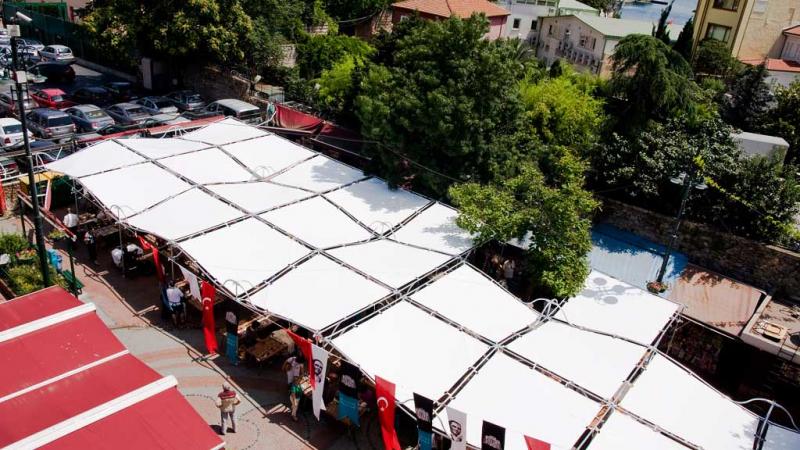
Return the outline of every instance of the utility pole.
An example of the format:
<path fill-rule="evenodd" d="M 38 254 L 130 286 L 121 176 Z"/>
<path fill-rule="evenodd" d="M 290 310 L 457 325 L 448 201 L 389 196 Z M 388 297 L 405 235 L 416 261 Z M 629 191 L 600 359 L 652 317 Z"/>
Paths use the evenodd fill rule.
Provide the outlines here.
<path fill-rule="evenodd" d="M 35 238 L 44 288 L 51 284 L 43 230 L 43 223 L 38 202 L 38 195 L 36 181 L 34 173 L 34 163 L 29 142 L 22 90 L 22 82 L 27 82 L 27 71 L 19 71 L 18 60 L 18 49 L 19 29 L 17 24 L 20 19 L 29 23 L 31 19 L 19 12 L 10 21 L 16 25 L 11 37 L 12 53 L 12 62 L 19 117 L 22 126 L 23 140 L 28 166 L 28 177 L 35 232 Z"/>
<path fill-rule="evenodd" d="M 706 189 L 705 183 L 695 183 L 696 174 L 694 170 L 689 173 L 685 173 L 678 177 L 673 178 L 671 181 L 676 184 L 682 182 L 682 196 L 680 206 L 676 217 L 674 226 L 669 243 L 665 251 L 657 279 L 657 283 L 662 283 L 672 251 L 677 243 L 681 222 L 690 193 L 693 188 L 701 190 Z"/>

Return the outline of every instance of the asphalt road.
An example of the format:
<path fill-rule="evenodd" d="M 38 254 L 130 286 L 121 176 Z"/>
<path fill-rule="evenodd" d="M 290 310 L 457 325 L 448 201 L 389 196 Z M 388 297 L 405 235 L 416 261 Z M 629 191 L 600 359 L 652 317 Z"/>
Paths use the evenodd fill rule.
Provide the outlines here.
<path fill-rule="evenodd" d="M 83 87 L 94 86 L 99 86 L 111 81 L 120 81 L 115 78 L 107 76 L 77 64 L 71 65 L 76 73 L 76 80 L 72 83 L 59 83 L 46 81 L 43 83 L 31 83 L 28 89 L 37 88 L 58 88 L 69 94 L 78 89 Z M 3 80 L 0 89 L 1 92 L 9 92 L 14 83 L 9 80 Z"/>

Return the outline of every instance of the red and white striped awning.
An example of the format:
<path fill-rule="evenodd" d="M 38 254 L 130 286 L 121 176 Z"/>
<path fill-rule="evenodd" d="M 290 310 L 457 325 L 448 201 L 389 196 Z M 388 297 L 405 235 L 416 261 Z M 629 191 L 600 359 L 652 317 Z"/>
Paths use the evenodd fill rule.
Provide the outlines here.
<path fill-rule="evenodd" d="M 138 449 L 144 448 L 205 449 L 221 448 L 224 443 L 176 390 L 177 382 L 173 376 L 163 377 L 132 355 L 96 315 L 94 304 L 84 304 L 60 287 L 52 287 L 0 304 L 0 381 L 0 443 L 0 449 L 46 448 L 55 449 L 93 448 Z"/>

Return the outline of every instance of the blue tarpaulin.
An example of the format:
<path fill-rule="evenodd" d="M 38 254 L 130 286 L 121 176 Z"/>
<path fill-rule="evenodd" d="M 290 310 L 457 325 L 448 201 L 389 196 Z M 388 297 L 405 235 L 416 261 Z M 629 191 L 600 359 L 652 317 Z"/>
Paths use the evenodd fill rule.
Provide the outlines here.
<path fill-rule="evenodd" d="M 593 227 L 592 234 L 593 248 L 589 255 L 590 263 L 592 268 L 639 288 L 645 289 L 648 282 L 656 279 L 661 265 L 666 247 L 634 234 L 606 224 L 598 224 Z M 688 263 L 688 259 L 685 254 L 673 251 L 670 258 L 664 278 L 664 282 L 671 286 L 683 271 Z M 667 297 L 668 291 L 661 295 Z"/>

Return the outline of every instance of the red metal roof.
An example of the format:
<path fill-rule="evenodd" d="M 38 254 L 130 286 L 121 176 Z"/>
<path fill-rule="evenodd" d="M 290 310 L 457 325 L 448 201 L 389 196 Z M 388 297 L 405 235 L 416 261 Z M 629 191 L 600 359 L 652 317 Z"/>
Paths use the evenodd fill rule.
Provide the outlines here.
<path fill-rule="evenodd" d="M 784 34 L 799 36 L 800 36 L 800 25 L 796 25 L 788 28 L 783 31 Z"/>
<path fill-rule="evenodd" d="M 782 59 L 773 59 L 771 58 L 766 60 L 766 68 L 771 71 L 794 72 L 800 72 L 800 62 Z"/>
<path fill-rule="evenodd" d="M 406 0 L 392 4 L 392 8 L 403 9 L 448 18 L 454 15 L 460 18 L 465 18 L 469 17 L 474 13 L 484 13 L 487 17 L 506 16 L 510 14 L 507 10 L 487 0 Z"/>
<path fill-rule="evenodd" d="M 27 448 L 73 449 L 80 448 L 137 449 L 146 448 L 201 449 L 220 448 L 224 443 L 178 392 L 174 377 L 163 377 L 130 354 L 99 318 L 91 304 L 84 304 L 59 287 L 53 287 L 0 304 L 0 416 L 7 419 L 0 421 L 0 447 L 15 445 Z"/>

